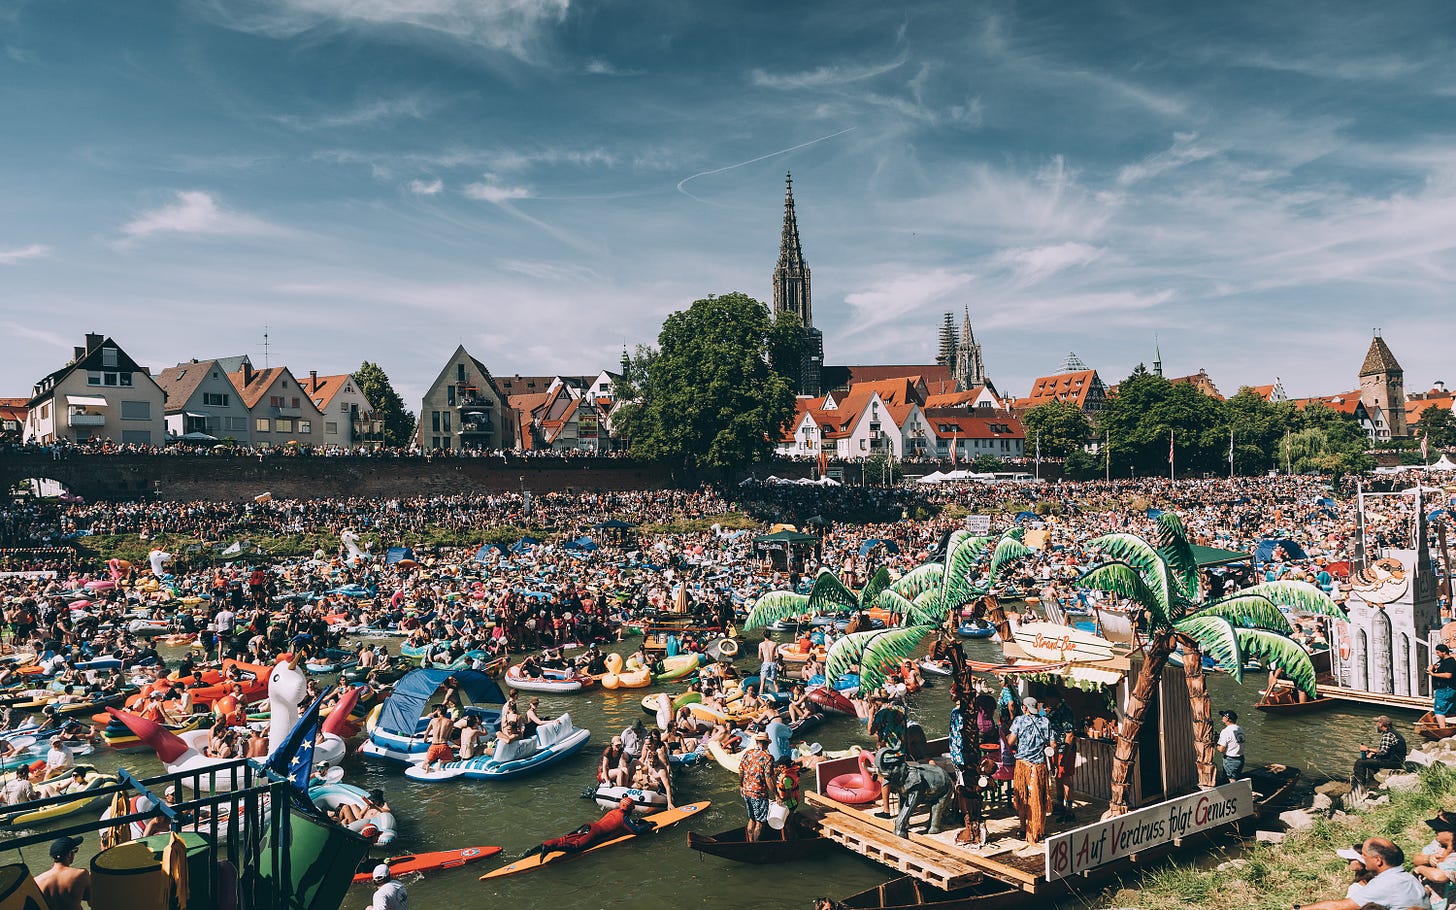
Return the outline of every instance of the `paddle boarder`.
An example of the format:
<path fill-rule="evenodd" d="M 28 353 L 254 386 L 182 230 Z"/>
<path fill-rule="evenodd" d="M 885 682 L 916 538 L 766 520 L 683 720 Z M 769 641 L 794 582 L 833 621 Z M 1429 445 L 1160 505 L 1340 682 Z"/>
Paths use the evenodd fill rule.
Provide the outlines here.
<path fill-rule="evenodd" d="M 522 858 L 539 855 L 543 864 L 548 862 L 555 853 L 579 853 L 597 844 L 625 835 L 646 833 L 655 827 L 652 822 L 633 818 L 631 814 L 635 804 L 631 797 L 623 797 L 615 808 L 607 812 L 598 820 L 580 827 L 570 834 L 547 840 L 525 852 Z"/>

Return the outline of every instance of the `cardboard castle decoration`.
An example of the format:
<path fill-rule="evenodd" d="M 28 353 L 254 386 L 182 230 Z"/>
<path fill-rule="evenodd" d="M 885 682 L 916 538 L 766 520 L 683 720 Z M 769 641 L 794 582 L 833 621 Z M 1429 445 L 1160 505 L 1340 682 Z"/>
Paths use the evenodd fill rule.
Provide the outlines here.
<path fill-rule="evenodd" d="M 1350 689 L 1397 696 L 1430 697 L 1430 678 L 1424 670 L 1432 662 L 1435 645 L 1441 642 L 1441 621 L 1437 602 L 1436 577 L 1428 544 L 1428 528 L 1419 492 L 1415 500 L 1414 531 L 1410 549 L 1387 549 L 1378 553 L 1365 552 L 1362 496 L 1357 550 L 1350 579 L 1351 588 L 1347 602 L 1348 621 L 1335 621 L 1331 659 L 1333 674 L 1339 685 Z"/>

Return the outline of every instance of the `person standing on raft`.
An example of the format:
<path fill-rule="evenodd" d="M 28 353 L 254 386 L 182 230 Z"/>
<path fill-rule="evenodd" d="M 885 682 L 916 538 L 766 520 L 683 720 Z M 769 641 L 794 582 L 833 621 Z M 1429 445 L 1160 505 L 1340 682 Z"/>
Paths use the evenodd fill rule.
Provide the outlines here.
<path fill-rule="evenodd" d="M 580 827 L 570 834 L 548 840 L 526 851 L 522 858 L 539 855 L 544 863 L 555 853 L 579 853 L 595 845 L 621 836 L 641 834 L 654 830 L 654 822 L 632 818 L 631 812 L 635 804 L 631 797 L 623 797 L 616 808 L 608 811 L 598 820 Z"/>

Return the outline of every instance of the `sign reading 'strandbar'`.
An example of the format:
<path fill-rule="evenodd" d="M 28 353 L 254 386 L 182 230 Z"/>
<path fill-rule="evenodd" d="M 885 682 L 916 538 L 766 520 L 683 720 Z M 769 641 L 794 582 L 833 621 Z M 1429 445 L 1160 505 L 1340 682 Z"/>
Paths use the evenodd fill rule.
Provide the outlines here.
<path fill-rule="evenodd" d="M 1254 813 L 1254 796 L 1251 782 L 1247 779 L 1229 783 L 1214 789 L 1190 794 L 1130 812 L 1122 816 L 1051 836 L 1046 841 L 1046 878 L 1050 881 L 1081 873 L 1113 861 L 1178 839 L 1214 829 Z"/>

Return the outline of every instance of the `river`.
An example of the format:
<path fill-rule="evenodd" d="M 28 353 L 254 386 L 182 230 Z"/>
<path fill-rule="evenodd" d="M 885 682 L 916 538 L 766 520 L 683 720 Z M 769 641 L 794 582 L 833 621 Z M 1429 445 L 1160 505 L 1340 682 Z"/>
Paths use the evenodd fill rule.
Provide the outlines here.
<path fill-rule="evenodd" d="M 463 869 L 404 879 L 415 910 L 440 910 L 508 907 L 512 910 L 667 910 L 671 908 L 807 908 L 818 896 L 844 897 L 894 877 L 892 871 L 845 851 L 833 851 L 826 860 L 779 866 L 749 866 L 700 855 L 686 847 L 687 827 L 708 834 L 740 826 L 745 820 L 734 777 L 711 762 L 679 773 L 678 800 L 712 800 L 710 810 L 665 832 L 548 869 L 487 883 L 476 878 L 502 862 L 493 857 Z M 610 737 L 640 717 L 652 724 L 639 705 L 644 693 L 681 690 L 681 683 L 636 690 L 592 690 L 575 696 L 541 696 L 543 708 L 553 716 L 569 711 L 575 724 L 591 730 L 591 740 L 576 756 L 533 777 L 498 783 L 460 781 L 425 785 L 403 777 L 403 766 L 347 759 L 348 781 L 363 787 L 382 786 L 401 823 L 400 836 L 390 848 L 395 853 L 491 844 L 504 847 L 503 857 L 513 858 L 543 839 L 568 831 L 598 815 L 596 804 L 579 796 L 591 784 L 600 751 Z M 1257 673 L 1240 686 L 1224 674 L 1209 677 L 1215 710 L 1236 709 L 1246 732 L 1249 765 L 1277 762 L 1300 767 L 1313 777 L 1347 776 L 1358 743 L 1375 738 L 1372 720 L 1380 711 L 1352 706 L 1293 716 L 1270 716 L 1252 709 L 1264 677 Z M 949 681 L 934 678 L 934 686 L 910 697 L 910 715 L 932 736 L 944 735 L 949 707 Z M 872 743 L 860 722 L 836 716 L 808 736 L 828 748 Z M 154 756 L 118 755 L 104 749 L 86 760 L 107 771 L 120 764 L 143 776 L 162 771 Z M 974 660 L 999 661 L 999 645 L 985 641 L 968 641 L 967 654 Z M 367 908 L 373 888 L 362 884 L 351 891 L 344 908 Z M 33 872 L 47 867 L 43 849 L 25 851 Z M 88 862 L 96 844 L 89 837 L 77 863 Z"/>

